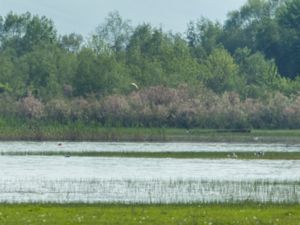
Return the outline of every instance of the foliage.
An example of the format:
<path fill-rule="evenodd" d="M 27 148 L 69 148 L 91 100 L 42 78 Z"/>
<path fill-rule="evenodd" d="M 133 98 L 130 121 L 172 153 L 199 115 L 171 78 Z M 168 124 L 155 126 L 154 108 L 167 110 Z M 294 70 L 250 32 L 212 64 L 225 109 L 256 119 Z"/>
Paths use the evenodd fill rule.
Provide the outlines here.
<path fill-rule="evenodd" d="M 104 23 L 98 26 L 95 33 L 92 37 L 93 39 L 101 41 L 112 49 L 113 51 L 118 52 L 125 49 L 128 43 L 132 28 L 131 29 L 130 21 L 125 19 L 125 22 L 117 11 L 115 11 L 110 13 L 109 14 Z"/>
<path fill-rule="evenodd" d="M 226 22 L 222 24 L 204 18 L 190 22 L 184 35 L 165 31 L 146 23 L 133 26 L 130 21 L 122 18 L 118 12 L 111 12 L 86 41 L 81 35 L 75 33 L 58 36 L 53 22 L 49 19 L 28 13 L 20 14 L 10 13 L 0 19 L 0 116 L 9 116 L 32 120 L 49 120 L 63 123 L 90 121 L 108 126 L 162 126 L 216 128 L 241 128 L 245 127 L 266 128 L 296 128 L 300 123 L 298 106 L 300 82 L 299 46 L 300 40 L 298 12 L 300 8 L 300 0 L 248 0 L 240 9 L 229 13 Z"/>
<path fill-rule="evenodd" d="M 37 119 L 41 117 L 42 117 L 44 110 L 44 105 L 37 99 L 30 94 L 30 95 L 20 100 L 18 106 L 18 113 L 23 117 L 30 119 Z"/>
<path fill-rule="evenodd" d="M 212 52 L 205 61 L 202 68 L 203 78 L 208 87 L 217 93 L 223 93 L 227 90 L 228 91 L 234 90 L 234 89 L 239 87 L 240 83 L 238 75 L 238 67 L 235 63 L 234 60 L 228 52 L 224 49 L 216 49 L 212 51 Z"/>

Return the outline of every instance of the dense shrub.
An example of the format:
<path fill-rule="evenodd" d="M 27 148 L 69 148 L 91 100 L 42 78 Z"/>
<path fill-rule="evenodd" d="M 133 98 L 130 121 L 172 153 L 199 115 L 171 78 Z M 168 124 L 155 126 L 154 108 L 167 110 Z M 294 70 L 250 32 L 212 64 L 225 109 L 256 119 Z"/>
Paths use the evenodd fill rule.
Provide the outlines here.
<path fill-rule="evenodd" d="M 49 119 L 59 121 L 57 122 L 62 122 L 67 121 L 70 117 L 71 113 L 71 109 L 70 105 L 66 100 L 62 99 L 56 99 L 48 102 L 45 107 L 45 110 Z"/>
<path fill-rule="evenodd" d="M 38 119 L 42 117 L 44 113 L 44 107 L 43 103 L 36 98 L 30 94 L 26 97 L 22 98 L 18 103 L 18 114 L 22 117 L 30 119 Z"/>
<path fill-rule="evenodd" d="M 127 98 L 125 96 L 111 95 L 113 96 L 109 96 L 104 99 L 101 105 L 101 109 L 99 113 L 100 113 L 103 119 L 102 123 L 109 125 L 126 125 L 127 121 L 130 117 L 130 109 Z"/>
<path fill-rule="evenodd" d="M 95 123 L 102 126 L 119 126 L 134 127 L 138 126 L 149 127 L 160 127 L 165 126 L 170 127 L 193 128 L 193 127 L 204 128 L 236 129 L 249 128 L 298 128 L 300 125 L 300 95 L 296 95 L 288 97 L 280 93 L 269 95 L 263 99 L 254 99 L 250 98 L 242 99 L 236 92 L 228 92 L 218 95 L 208 89 L 202 88 L 191 91 L 185 84 L 177 88 L 169 88 L 162 86 L 156 86 L 131 92 L 128 96 L 120 95 L 112 95 L 101 98 L 93 96 L 82 98 L 75 98 L 67 99 L 63 98 L 55 99 L 43 103 L 32 95 L 29 95 L 17 101 L 8 96 L 2 95 L 0 99 L 0 118 L 17 116 L 21 119 L 38 120 L 42 119 L 62 123 L 74 122 Z"/>

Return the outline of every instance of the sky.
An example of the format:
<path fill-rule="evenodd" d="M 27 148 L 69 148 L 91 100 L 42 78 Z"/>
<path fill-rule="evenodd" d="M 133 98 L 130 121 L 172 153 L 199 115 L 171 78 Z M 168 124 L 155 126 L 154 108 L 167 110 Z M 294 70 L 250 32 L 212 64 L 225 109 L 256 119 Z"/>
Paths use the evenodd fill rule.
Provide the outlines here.
<path fill-rule="evenodd" d="M 68 34 L 73 32 L 81 34 L 86 37 L 94 31 L 97 26 L 103 22 L 108 13 L 117 10 L 123 18 L 131 20 L 133 25 L 136 25 L 145 22 L 150 23 L 154 26 L 162 27 L 165 31 L 184 32 L 189 21 L 194 21 L 202 17 L 208 18 L 214 21 L 224 21 L 228 12 L 237 9 L 247 1 L 245 0 L 0 0 L 0 15 L 4 16 L 11 11 L 18 13 L 29 12 L 33 14 L 44 15 L 54 21 L 59 34 Z"/>

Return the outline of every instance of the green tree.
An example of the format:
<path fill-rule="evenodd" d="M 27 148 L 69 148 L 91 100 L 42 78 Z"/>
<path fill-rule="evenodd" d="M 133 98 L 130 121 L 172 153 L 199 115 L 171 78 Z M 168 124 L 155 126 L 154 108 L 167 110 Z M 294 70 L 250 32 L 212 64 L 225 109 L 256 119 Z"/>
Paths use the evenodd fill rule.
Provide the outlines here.
<path fill-rule="evenodd" d="M 279 76 L 277 67 L 274 60 L 267 60 L 262 53 L 258 52 L 252 54 L 251 50 L 247 48 L 242 49 L 237 49 L 235 53 L 235 59 L 239 66 L 239 74 L 243 76 L 246 82 L 247 88 L 246 86 L 243 94 L 247 97 L 252 97 L 256 98 L 264 95 L 267 91 L 271 92 L 274 89 L 278 89 L 278 82 L 280 78 Z"/>
<path fill-rule="evenodd" d="M 16 51 L 12 48 L 6 48 L 5 50 L 1 50 L 0 53 L 0 84 L 1 82 L 5 92 L 10 92 L 9 94 L 15 97 L 19 97 L 23 95 L 26 91 L 26 82 L 24 70 L 21 69 L 24 65 L 21 61 L 17 56 Z"/>
<path fill-rule="evenodd" d="M 56 30 L 52 21 L 44 17 L 33 16 L 29 13 L 18 15 L 13 13 L 9 13 L 2 24 L 2 28 L 1 41 L 2 48 L 11 47 L 15 49 L 18 54 L 23 54 L 29 51 L 33 50 L 34 46 L 37 45 L 55 43 L 57 39 Z"/>
<path fill-rule="evenodd" d="M 57 34 L 53 21 L 49 19 L 44 16 L 41 17 L 37 16 L 31 16 L 29 20 L 26 25 L 26 31 L 22 39 L 22 44 L 25 51 L 27 51 L 31 50 L 37 45 L 47 45 L 52 44 L 57 42 Z"/>
<path fill-rule="evenodd" d="M 229 91 L 238 89 L 242 88 L 243 81 L 238 75 L 238 70 L 239 70 L 238 66 L 234 61 L 233 57 L 229 53 L 229 52 L 222 48 L 213 50 L 205 62 L 203 63 L 201 73 L 199 79 L 204 81 L 207 86 L 217 93 L 222 93 L 225 91 Z"/>
<path fill-rule="evenodd" d="M 186 34 L 189 46 L 191 47 L 191 50 L 194 56 L 200 59 L 202 59 L 208 55 L 218 46 L 220 42 L 220 37 L 222 32 L 222 28 L 220 23 L 215 23 L 207 19 L 203 18 L 202 18 L 196 22 L 189 22 Z"/>
<path fill-rule="evenodd" d="M 25 55 L 20 59 L 24 65 L 22 73 L 26 74 L 25 83 L 28 88 L 36 97 L 43 98 L 49 98 L 57 96 L 61 93 L 59 86 L 57 74 L 57 66 L 56 62 L 57 58 L 56 55 L 55 47 L 49 45 L 46 49 L 44 45 L 42 46 L 35 46 L 33 50 Z"/>
<path fill-rule="evenodd" d="M 118 52 L 125 49 L 128 43 L 130 35 L 131 35 L 132 28 L 129 20 L 123 20 L 118 11 L 114 11 L 114 12 L 109 13 L 107 18 L 106 18 L 104 23 L 100 25 L 96 28 L 96 32 L 92 35 L 93 40 L 98 40 L 98 42 L 103 42 L 103 44 L 107 44 L 113 51 Z"/>
<path fill-rule="evenodd" d="M 68 35 L 63 35 L 60 39 L 60 46 L 64 49 L 70 52 L 74 53 L 78 53 L 81 48 L 83 44 L 83 36 L 79 34 L 73 33 L 72 33 Z"/>
<path fill-rule="evenodd" d="M 114 56 L 108 55 L 98 55 L 90 49 L 84 48 L 78 55 L 78 65 L 75 74 L 74 78 L 73 83 L 75 90 L 75 94 L 81 96 L 85 96 L 91 94 L 96 94 L 101 96 L 117 92 L 124 87 L 129 87 L 130 83 L 126 80 L 127 78 L 127 72 L 123 64 L 117 62 Z"/>
<path fill-rule="evenodd" d="M 162 58 L 165 57 L 161 54 L 162 52 L 161 45 L 163 37 L 159 30 L 155 30 L 148 24 L 144 24 L 136 27 L 131 36 L 126 51 L 126 60 L 127 64 L 131 71 L 131 77 L 140 85 L 147 86 L 156 84 L 162 82 L 164 74 L 162 63 Z"/>
<path fill-rule="evenodd" d="M 12 86 L 16 78 L 12 75 L 14 75 L 14 64 L 12 60 L 11 59 L 11 55 L 7 51 L 1 54 L 0 55 L 0 93 L 7 92 L 11 92 L 12 90 Z"/>
<path fill-rule="evenodd" d="M 278 22 L 280 29 L 279 51 L 274 54 L 274 56 L 277 60 L 278 65 L 281 72 L 291 78 L 295 78 L 300 72 L 300 29 L 299 31 L 300 25 L 299 26 L 300 18 L 300 0 L 290 0 L 292 1 L 287 1 L 285 5 L 278 10 Z"/>

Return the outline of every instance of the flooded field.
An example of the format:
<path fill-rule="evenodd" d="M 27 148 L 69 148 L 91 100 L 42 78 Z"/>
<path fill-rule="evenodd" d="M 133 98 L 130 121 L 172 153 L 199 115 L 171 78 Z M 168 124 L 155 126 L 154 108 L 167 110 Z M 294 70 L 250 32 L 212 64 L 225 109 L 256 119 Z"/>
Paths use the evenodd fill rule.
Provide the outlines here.
<path fill-rule="evenodd" d="M 30 203 L 34 202 L 45 203 L 121 203 L 144 203 L 146 204 L 157 203 L 235 203 L 245 201 L 251 201 L 263 203 L 300 203 L 300 185 L 296 182 L 253 181 L 241 182 L 233 181 L 179 180 L 124 180 L 78 179 L 49 180 L 45 179 L 23 179 L 21 180 L 7 180 L 0 184 L 0 202 L 19 203 Z"/>
<path fill-rule="evenodd" d="M 300 152 L 300 145 L 274 144 L 246 143 L 150 143 L 108 142 L 0 142 L 0 153 L 11 152 L 58 152 L 62 151 L 67 152 L 140 152 L 138 151 L 147 152 L 254 152 L 258 151 L 267 152 Z"/>
<path fill-rule="evenodd" d="M 27 156 L 23 157 L 9 156 L 1 156 L 0 161 L 0 202 L 55 202 L 59 203 L 76 202 L 94 203 L 99 202 L 144 203 L 182 203 L 205 202 L 237 202 L 242 201 L 273 202 L 295 202 L 300 203 L 300 161 L 288 160 L 283 161 L 277 160 L 270 161 L 266 160 L 231 160 L 171 159 L 110 158 L 76 157 L 59 157 Z"/>
<path fill-rule="evenodd" d="M 286 180 L 295 181 L 300 180 L 300 161 L 284 160 L 286 161 L 276 160 L 269 161 L 265 160 L 218 160 L 186 159 L 151 159 L 129 158 L 108 158 L 86 157 L 49 157 L 39 156 L 16 157 L 2 156 L 0 159 L 0 180 L 31 178 L 64 179 L 137 179 L 171 179 L 234 180 L 238 181 L 245 180 L 255 180 L 259 179 L 270 180 Z"/>
<path fill-rule="evenodd" d="M 178 152 L 224 152 L 230 154 L 241 152 L 300 152 L 300 145 L 245 143 L 147 143 L 93 142 L 0 142 L 0 192 L 0 202 L 22 203 L 27 202 L 41 202 L 70 203 L 74 202 L 93 203 L 103 202 L 108 203 L 188 203 L 235 202 L 246 201 L 284 203 L 300 203 L 300 160 L 262 160 L 215 159 L 136 158 L 106 157 L 78 157 L 70 155 L 52 156 L 43 156 L 38 154 L 45 152 Z M 37 156 L 5 156 L 5 153 L 37 152 Z"/>

